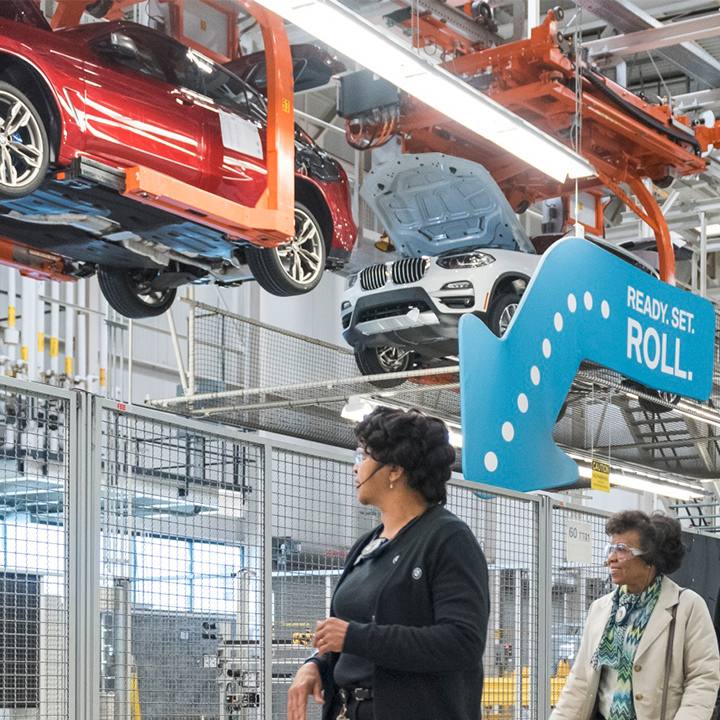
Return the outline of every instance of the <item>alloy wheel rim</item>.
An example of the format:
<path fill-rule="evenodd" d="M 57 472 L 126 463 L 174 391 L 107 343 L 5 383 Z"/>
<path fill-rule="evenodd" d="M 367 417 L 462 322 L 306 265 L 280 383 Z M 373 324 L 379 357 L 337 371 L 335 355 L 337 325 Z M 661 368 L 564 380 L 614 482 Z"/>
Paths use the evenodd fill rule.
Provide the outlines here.
<path fill-rule="evenodd" d="M 277 254 L 281 265 L 287 276 L 299 285 L 312 285 L 323 270 L 322 237 L 320 230 L 309 215 L 297 207 L 295 213 L 295 238 L 288 243 L 277 248 Z"/>
<path fill-rule="evenodd" d="M 11 93 L 0 90 L 0 184 L 19 190 L 33 183 L 42 170 L 44 149 L 43 137 L 40 126 L 27 105 Z"/>
<path fill-rule="evenodd" d="M 380 364 L 385 372 L 398 372 L 406 369 L 410 352 L 396 347 L 377 348 L 377 357 Z"/>
<path fill-rule="evenodd" d="M 513 317 L 518 306 L 518 303 L 512 303 L 507 306 L 502 312 L 499 319 L 499 326 L 500 336 L 504 335 Z"/>

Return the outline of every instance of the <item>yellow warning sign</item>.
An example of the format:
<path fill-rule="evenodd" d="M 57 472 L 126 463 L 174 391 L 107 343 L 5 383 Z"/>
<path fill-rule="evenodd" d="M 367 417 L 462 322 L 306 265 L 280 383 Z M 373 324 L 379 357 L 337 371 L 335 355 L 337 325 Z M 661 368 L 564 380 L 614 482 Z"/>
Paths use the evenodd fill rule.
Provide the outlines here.
<path fill-rule="evenodd" d="M 282 110 L 287 113 L 291 112 L 290 111 L 290 103 L 289 99 L 285 98 L 282 101 Z"/>
<path fill-rule="evenodd" d="M 591 488 L 594 490 L 599 490 L 605 492 L 610 492 L 610 487 L 609 478 L 610 468 L 608 464 L 599 461 L 593 460 L 592 465 Z"/>

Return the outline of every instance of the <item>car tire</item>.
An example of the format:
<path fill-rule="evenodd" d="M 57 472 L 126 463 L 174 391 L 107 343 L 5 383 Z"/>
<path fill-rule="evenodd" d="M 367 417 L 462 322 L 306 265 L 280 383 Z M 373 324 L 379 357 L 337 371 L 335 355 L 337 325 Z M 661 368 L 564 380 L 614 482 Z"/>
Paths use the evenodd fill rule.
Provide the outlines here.
<path fill-rule="evenodd" d="M 148 288 L 150 283 L 158 274 L 158 270 L 105 266 L 100 265 L 98 272 L 98 279 L 100 288 L 107 301 L 118 312 L 129 319 L 137 319 L 160 316 L 168 310 L 174 301 L 177 292 L 176 288 L 169 288 L 157 291 L 152 291 Z"/>
<path fill-rule="evenodd" d="M 319 284 L 325 269 L 327 254 L 326 240 L 322 228 L 313 213 L 302 203 L 295 202 L 295 238 L 290 242 L 274 248 L 263 248 L 249 245 L 246 249 L 246 258 L 253 275 L 262 288 L 276 296 L 291 296 L 304 294 L 312 290 Z"/>
<path fill-rule="evenodd" d="M 520 302 L 521 296 L 515 293 L 505 293 L 497 297 L 494 301 L 489 311 L 487 323 L 490 330 L 499 337 L 503 336 Z"/>
<path fill-rule="evenodd" d="M 368 347 L 356 350 L 354 354 L 357 366 L 363 375 L 375 375 L 385 373 L 406 371 L 415 368 L 415 354 L 411 351 L 391 346 L 383 347 Z M 381 388 L 389 388 L 398 386 L 406 381 L 402 378 L 374 381 L 370 383 Z"/>
<path fill-rule="evenodd" d="M 33 104 L 25 95 L 9 83 L 0 81 L 0 121 L 3 125 L 0 129 L 0 196 L 7 198 L 19 198 L 30 194 L 38 188 L 45 178 L 49 164 L 50 152 L 48 136 L 43 120 Z"/>

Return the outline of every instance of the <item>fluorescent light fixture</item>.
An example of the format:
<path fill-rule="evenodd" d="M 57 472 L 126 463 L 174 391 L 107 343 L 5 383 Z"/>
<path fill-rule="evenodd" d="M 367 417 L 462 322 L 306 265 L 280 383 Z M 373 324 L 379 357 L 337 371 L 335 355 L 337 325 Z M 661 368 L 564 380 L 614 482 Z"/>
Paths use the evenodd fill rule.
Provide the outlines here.
<path fill-rule="evenodd" d="M 443 69 L 430 64 L 402 44 L 392 35 L 349 10 L 335 0 L 257 0 L 261 4 L 321 41 L 457 122 L 489 140 L 558 181 L 596 175 L 593 167 L 575 152 Z"/>
<path fill-rule="evenodd" d="M 359 422 L 363 420 L 376 406 L 362 396 L 357 395 L 350 397 L 348 403 L 345 404 L 341 412 L 341 417 L 350 421 Z"/>
<path fill-rule="evenodd" d="M 362 395 L 354 395 L 349 398 L 347 403 L 341 412 L 341 417 L 350 421 L 359 422 L 365 418 L 371 411 L 380 406 L 389 407 L 395 409 L 407 409 L 400 405 L 390 402 L 382 401 Z M 460 425 L 443 419 L 443 421 L 448 428 L 449 440 L 450 444 L 457 448 L 462 448 L 462 434 Z"/>
<path fill-rule="evenodd" d="M 648 492 L 683 501 L 688 501 L 694 498 L 703 497 L 703 493 L 691 489 L 692 486 L 682 486 L 678 484 L 667 484 L 654 481 L 636 474 L 622 473 L 611 471 L 609 475 L 609 481 L 611 485 L 639 491 Z M 579 468 L 579 475 L 588 479 L 592 477 L 591 467 L 580 463 Z"/>
<path fill-rule="evenodd" d="M 446 422 L 446 425 L 448 425 L 449 437 L 449 441 L 452 446 L 456 448 L 462 448 L 463 444 L 462 432 L 459 426 L 455 427 Z"/>

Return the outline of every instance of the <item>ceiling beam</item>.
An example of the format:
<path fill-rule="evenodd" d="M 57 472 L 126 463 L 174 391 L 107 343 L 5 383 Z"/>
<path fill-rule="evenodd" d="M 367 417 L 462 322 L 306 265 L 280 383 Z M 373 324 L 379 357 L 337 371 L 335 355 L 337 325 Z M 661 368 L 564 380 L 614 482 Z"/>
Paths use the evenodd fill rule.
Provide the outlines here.
<path fill-rule="evenodd" d="M 577 5 L 588 10 L 623 33 L 631 33 L 652 28 L 664 27 L 662 23 L 646 12 L 627 0 L 577 0 Z M 720 84 L 720 63 L 711 55 L 696 44 L 689 42 L 684 42 L 678 45 L 667 47 L 655 53 L 680 67 L 684 72 L 710 88 L 717 88 Z"/>
<path fill-rule="evenodd" d="M 704 16 L 666 24 L 660 26 L 591 41 L 583 43 L 583 48 L 588 49 L 592 58 L 609 55 L 620 56 L 629 55 L 694 41 L 720 35 L 720 12 L 716 12 L 708 16 Z"/>
<path fill-rule="evenodd" d="M 707 89 L 695 92 L 679 94 L 673 96 L 673 102 L 677 110 L 684 110 L 709 108 L 720 102 L 720 89 Z"/>

